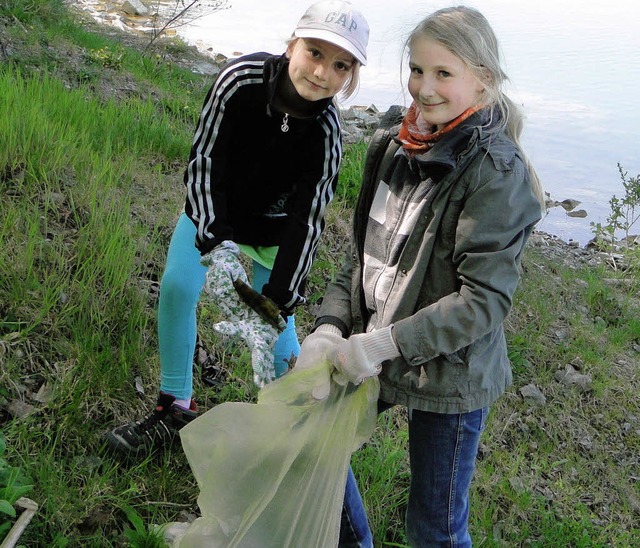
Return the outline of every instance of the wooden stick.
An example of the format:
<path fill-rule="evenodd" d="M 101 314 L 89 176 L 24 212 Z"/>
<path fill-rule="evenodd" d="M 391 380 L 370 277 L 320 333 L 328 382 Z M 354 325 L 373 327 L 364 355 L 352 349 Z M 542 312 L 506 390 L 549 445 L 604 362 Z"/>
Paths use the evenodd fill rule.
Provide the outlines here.
<path fill-rule="evenodd" d="M 25 529 L 35 514 L 38 508 L 37 503 L 30 499 L 25 497 L 21 497 L 16 501 L 15 506 L 22 508 L 24 510 L 5 538 L 0 547 L 1 548 L 14 548 Z"/>

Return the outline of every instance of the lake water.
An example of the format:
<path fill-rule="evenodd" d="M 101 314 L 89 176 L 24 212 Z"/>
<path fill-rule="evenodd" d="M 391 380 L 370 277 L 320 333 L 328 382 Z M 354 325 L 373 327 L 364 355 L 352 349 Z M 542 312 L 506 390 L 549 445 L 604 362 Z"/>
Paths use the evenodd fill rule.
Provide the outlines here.
<path fill-rule="evenodd" d="M 500 40 L 511 82 L 509 95 L 523 105 L 527 117 L 523 145 L 553 200 L 576 199 L 588 214 L 587 218 L 571 218 L 559 207 L 553 208 L 537 227 L 566 241 L 575 240 L 584 246 L 592 237 L 590 222 L 606 222 L 611 195 L 624 196 L 624 191 L 617 167 L 618 162 L 632 177 L 640 172 L 640 3 L 636 0 L 605 2 L 553 0 L 477 0 L 466 4 L 477 8 L 488 18 Z M 361 10 L 369 22 L 371 31 L 367 66 L 362 69 L 360 91 L 346 104 L 375 105 L 382 111 L 392 104 L 408 104 L 409 98 L 402 80 L 407 71 L 403 62 L 401 46 L 408 33 L 423 16 L 452 2 L 428 2 L 413 0 L 354 0 L 353 4 Z M 284 42 L 310 2 L 295 0 L 230 0 L 228 9 L 211 13 L 184 27 L 176 29 L 184 40 L 229 56 L 261 50 L 276 53 L 284 51 Z"/>

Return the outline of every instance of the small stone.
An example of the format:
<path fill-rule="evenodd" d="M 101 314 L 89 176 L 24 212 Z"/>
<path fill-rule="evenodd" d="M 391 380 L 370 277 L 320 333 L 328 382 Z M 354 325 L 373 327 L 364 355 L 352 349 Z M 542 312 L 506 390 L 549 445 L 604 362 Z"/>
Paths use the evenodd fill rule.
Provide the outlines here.
<path fill-rule="evenodd" d="M 136 392 L 139 396 L 144 397 L 145 393 L 143 382 L 141 377 L 137 376 L 134 380 L 135 382 L 135 388 Z"/>
<path fill-rule="evenodd" d="M 566 386 L 576 386 L 583 392 L 591 390 L 592 384 L 592 379 L 590 375 L 580 374 L 571 364 L 567 364 L 564 371 L 557 371 L 554 378 Z"/>
<path fill-rule="evenodd" d="M 7 410 L 13 417 L 18 418 L 24 418 L 32 414 L 37 409 L 32 405 L 31 405 L 19 400 L 13 400 L 8 404 Z"/>
<path fill-rule="evenodd" d="M 529 403 L 539 406 L 544 406 L 546 403 L 546 399 L 544 395 L 537 386 L 533 384 L 529 384 L 520 388 L 520 393 L 525 400 Z"/>

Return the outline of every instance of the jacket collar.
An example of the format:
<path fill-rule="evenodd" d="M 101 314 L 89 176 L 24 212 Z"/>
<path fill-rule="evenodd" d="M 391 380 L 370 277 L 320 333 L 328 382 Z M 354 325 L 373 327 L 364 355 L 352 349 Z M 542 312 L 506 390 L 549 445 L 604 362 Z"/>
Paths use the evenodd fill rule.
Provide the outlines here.
<path fill-rule="evenodd" d="M 279 82 L 281 78 L 289 79 L 288 69 L 289 61 L 284 53 L 279 56 L 274 55 L 267 58 L 265 62 L 264 73 L 264 79 L 266 88 L 267 104 L 267 114 L 272 117 L 275 111 L 279 116 L 280 111 L 274 107 L 275 98 Z M 333 98 L 329 98 L 316 101 L 306 101 L 310 107 L 308 118 L 314 118 L 323 112 L 332 102 Z M 305 101 L 301 96 L 300 101 Z"/>
<path fill-rule="evenodd" d="M 488 145 L 496 136 L 496 131 L 491 131 L 498 123 L 497 119 L 491 120 L 491 113 L 489 109 L 484 109 L 475 113 L 454 130 L 443 135 L 441 139 L 429 150 L 422 154 L 413 156 L 413 161 L 403 150 L 402 153 L 408 158 L 410 168 L 421 173 L 429 172 L 434 168 L 447 172 L 453 170 L 459 160 L 461 155 L 474 146 L 486 148 L 489 154 L 493 156 L 494 152 L 500 157 L 504 155 L 504 147 Z M 509 147 L 509 152 L 513 154 L 513 148 Z M 494 117 L 498 114 L 494 112 Z M 494 158 L 494 162 L 498 159 Z"/>

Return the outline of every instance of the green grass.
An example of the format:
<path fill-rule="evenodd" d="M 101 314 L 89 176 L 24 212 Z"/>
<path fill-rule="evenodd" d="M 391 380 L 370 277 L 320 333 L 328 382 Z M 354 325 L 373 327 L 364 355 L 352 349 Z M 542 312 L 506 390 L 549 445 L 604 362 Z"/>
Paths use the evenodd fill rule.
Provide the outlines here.
<path fill-rule="evenodd" d="M 209 80 L 166 62 L 168 50 L 140 53 L 75 21 L 57 1 L 12 0 L 0 6 L 0 33 L 14 54 L 0 68 L 0 286 L 0 425 L 6 444 L 2 458 L 34 485 L 28 493 L 41 507 L 20 541 L 26 546 L 158 546 L 152 525 L 182 519 L 182 512 L 197 512 L 197 488 L 181 450 L 127 465 L 106 455 L 101 435 L 110 428 L 143 415 L 155 401 L 159 375 L 154 292 L 183 195 L 182 176 L 197 115 Z M 493 406 L 482 444 L 472 491 L 471 532 L 476 546 L 638 546 L 640 515 L 640 410 L 638 402 L 640 329 L 636 271 L 613 271 L 604 267 L 568 267 L 532 247 L 525 254 L 523 280 L 507 325 L 515 385 Z M 354 455 L 353 466 L 362 490 L 378 546 L 405 546 L 404 522 L 409 478 L 406 419 L 402 408 L 381 415 L 375 435 Z M 365 145 L 347 146 L 337 197 L 328 213 L 327 228 L 308 284 L 309 304 L 296 315 L 301 338 L 308 332 L 325 284 L 337 271 L 359 185 Z M 225 401 L 255 401 L 249 356 L 243 346 L 222 340 L 209 328 L 218 318 L 217 310 L 203 299 L 199 311 L 199 336 L 226 366 L 227 382 L 222 388 L 207 387 L 195 372 L 195 395 L 203 411 Z M 593 379 L 590 391 L 564 386 L 554 376 L 569 364 Z M 519 388 L 534 383 L 545 395 L 547 404 L 537 407 L 521 398 Z M 135 387 L 136 377 L 146 393 L 141 398 Z"/>
<path fill-rule="evenodd" d="M 352 145 L 348 147 L 348 152 L 345 156 L 341 166 L 340 173 L 339 182 L 336 194 L 336 198 L 349 207 L 355 207 L 362 180 L 362 167 L 365 158 L 367 146 L 363 141 Z"/>

